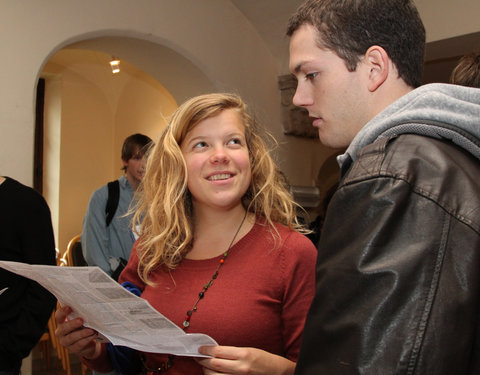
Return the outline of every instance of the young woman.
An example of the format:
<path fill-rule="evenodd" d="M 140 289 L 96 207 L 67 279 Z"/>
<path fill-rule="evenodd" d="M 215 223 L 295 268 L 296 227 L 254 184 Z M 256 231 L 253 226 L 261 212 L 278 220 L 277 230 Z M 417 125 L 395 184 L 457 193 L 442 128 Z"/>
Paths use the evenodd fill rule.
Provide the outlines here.
<path fill-rule="evenodd" d="M 67 307 L 57 311 L 58 336 L 62 344 L 81 357 L 83 362 L 96 371 L 108 371 L 113 368 L 128 373 L 207 374 L 293 374 L 298 353 L 304 322 L 314 291 L 314 272 L 316 251 L 312 243 L 298 231 L 302 229 L 296 220 L 295 205 L 285 184 L 243 102 L 238 96 L 227 94 L 209 94 L 190 99 L 179 107 L 148 159 L 147 170 L 140 189 L 134 223 L 140 226 L 140 238 L 135 245 L 128 264 L 118 280 L 135 285 L 152 306 L 189 333 L 204 333 L 215 339 L 219 346 L 201 347 L 201 353 L 212 357 L 196 359 L 159 354 L 131 352 L 95 341 L 96 333 L 91 329 L 83 328 L 81 319 L 65 320 L 71 309 Z"/>

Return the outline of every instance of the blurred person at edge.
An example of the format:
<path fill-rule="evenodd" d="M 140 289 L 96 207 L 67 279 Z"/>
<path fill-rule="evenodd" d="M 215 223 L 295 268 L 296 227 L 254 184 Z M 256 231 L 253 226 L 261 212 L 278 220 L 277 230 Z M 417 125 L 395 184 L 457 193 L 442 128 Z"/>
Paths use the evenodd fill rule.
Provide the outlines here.
<path fill-rule="evenodd" d="M 4 261 L 12 261 L 33 264 L 56 265 L 55 245 L 50 210 L 45 200 L 39 193 L 11 178 L 0 176 L 0 259 Z M 56 303 L 55 297 L 37 283 L 31 280 L 12 273 L 0 267 L 0 375 L 19 375 L 23 357 L 27 357 L 40 338 L 46 330 L 47 324 Z"/>
<path fill-rule="evenodd" d="M 459 61 L 453 70 L 450 78 L 450 82 L 454 84 L 466 86 L 471 87 L 480 88 L 480 52 L 474 52 L 463 56 Z"/>

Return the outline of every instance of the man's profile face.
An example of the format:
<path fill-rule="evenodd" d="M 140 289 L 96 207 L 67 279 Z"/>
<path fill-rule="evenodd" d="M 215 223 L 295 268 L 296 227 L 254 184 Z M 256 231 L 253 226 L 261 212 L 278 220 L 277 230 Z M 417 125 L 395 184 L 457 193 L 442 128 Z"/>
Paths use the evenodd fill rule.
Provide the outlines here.
<path fill-rule="evenodd" d="M 362 120 L 365 116 L 365 99 L 367 94 L 365 86 L 365 81 L 362 75 L 365 70 L 361 61 L 354 72 L 349 71 L 344 61 L 335 52 L 318 46 L 318 33 L 314 26 L 308 24 L 304 24 L 292 34 L 290 41 L 290 71 L 296 76 L 298 83 L 293 103 L 308 110 L 309 116 L 314 119 L 313 126 L 317 128 L 321 142 L 328 147 L 337 148 L 346 148 L 357 133 L 366 122 Z"/>
<path fill-rule="evenodd" d="M 136 151 L 130 159 L 126 161 L 124 160 L 122 161 L 125 168 L 125 173 L 129 181 L 132 181 L 137 184 L 140 183 L 143 178 L 145 172 L 146 164 L 146 159 L 144 155 L 140 152 L 138 146 Z"/>

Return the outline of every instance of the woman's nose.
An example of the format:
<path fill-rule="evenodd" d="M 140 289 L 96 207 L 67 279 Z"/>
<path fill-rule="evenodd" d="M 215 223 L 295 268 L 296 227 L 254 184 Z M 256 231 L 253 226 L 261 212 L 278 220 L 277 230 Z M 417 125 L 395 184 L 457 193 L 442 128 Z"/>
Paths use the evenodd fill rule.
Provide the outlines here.
<path fill-rule="evenodd" d="M 211 158 L 211 162 L 214 163 L 224 163 L 228 161 L 228 156 L 224 148 L 222 147 L 215 147 L 213 150 L 213 152 Z"/>

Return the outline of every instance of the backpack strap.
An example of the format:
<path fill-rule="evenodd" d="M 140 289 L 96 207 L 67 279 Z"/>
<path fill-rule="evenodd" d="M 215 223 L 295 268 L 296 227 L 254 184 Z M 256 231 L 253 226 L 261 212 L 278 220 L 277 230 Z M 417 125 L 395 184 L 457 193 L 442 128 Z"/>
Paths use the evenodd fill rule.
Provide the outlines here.
<path fill-rule="evenodd" d="M 120 194 L 120 190 L 119 181 L 115 180 L 108 183 L 108 196 L 107 203 L 105 208 L 106 218 L 106 226 L 108 227 L 112 220 L 114 216 L 118 206 Z"/>

